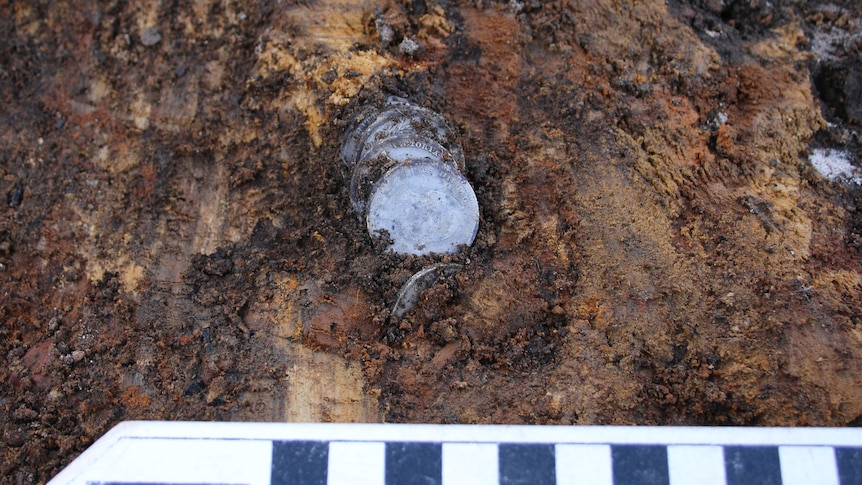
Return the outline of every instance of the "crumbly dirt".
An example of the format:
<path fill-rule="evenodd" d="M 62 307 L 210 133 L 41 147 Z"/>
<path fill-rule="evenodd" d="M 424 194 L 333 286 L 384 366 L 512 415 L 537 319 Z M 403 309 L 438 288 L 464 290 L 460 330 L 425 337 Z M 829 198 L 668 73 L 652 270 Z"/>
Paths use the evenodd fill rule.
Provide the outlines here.
<path fill-rule="evenodd" d="M 44 483 L 114 424 L 129 419 L 475 423 L 862 426 L 862 187 L 826 179 L 807 161 L 813 148 L 844 149 L 857 166 L 862 154 L 862 9 L 856 1 L 738 0 L 551 1 L 319 0 L 312 2 L 27 1 L 0 1 L 0 360 L 0 474 L 2 483 Z M 344 130 L 358 108 L 392 94 L 443 113 L 460 136 L 482 219 L 475 245 L 455 257 L 401 257 L 385 253 L 350 209 L 348 172 L 337 158 Z M 388 315 L 401 285 L 416 271 L 443 261 L 464 266 L 428 289 L 400 322 Z"/>

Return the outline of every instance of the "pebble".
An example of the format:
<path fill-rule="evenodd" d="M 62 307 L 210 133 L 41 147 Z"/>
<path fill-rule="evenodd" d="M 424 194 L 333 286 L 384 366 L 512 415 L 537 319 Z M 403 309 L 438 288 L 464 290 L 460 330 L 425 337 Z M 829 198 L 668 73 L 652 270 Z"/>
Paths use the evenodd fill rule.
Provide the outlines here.
<path fill-rule="evenodd" d="M 61 354 L 65 356 L 70 354 L 71 350 L 71 349 L 67 343 L 63 341 L 60 342 L 55 345 L 57 349 L 60 353 Z"/>
<path fill-rule="evenodd" d="M 395 33 L 391 27 L 386 23 L 385 19 L 381 16 L 375 19 L 375 27 L 378 33 L 380 38 L 380 42 L 381 46 L 385 48 L 391 43 L 394 38 Z"/>
<path fill-rule="evenodd" d="M 144 46 L 149 47 L 153 46 L 159 43 L 161 39 L 161 35 L 156 28 L 151 26 L 144 28 L 141 34 L 141 41 Z"/>
<path fill-rule="evenodd" d="M 398 48 L 401 53 L 411 57 L 417 55 L 421 49 L 421 45 L 408 37 L 404 37 Z"/>
<path fill-rule="evenodd" d="M 52 335 L 59 329 L 60 325 L 60 320 L 56 317 L 52 317 L 49 321 L 47 325 L 47 331 L 49 335 Z"/>
<path fill-rule="evenodd" d="M 86 355 L 85 351 L 80 350 L 76 350 L 66 355 L 61 356 L 61 360 L 65 365 L 69 366 L 75 363 L 82 361 Z"/>

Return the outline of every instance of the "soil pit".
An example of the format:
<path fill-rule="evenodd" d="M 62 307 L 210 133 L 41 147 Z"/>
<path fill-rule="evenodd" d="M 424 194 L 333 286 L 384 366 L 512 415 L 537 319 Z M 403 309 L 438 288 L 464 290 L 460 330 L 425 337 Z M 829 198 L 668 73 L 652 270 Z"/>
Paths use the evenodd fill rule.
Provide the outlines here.
<path fill-rule="evenodd" d="M 322 0 L 315 2 L 0 2 L 0 195 L 0 403 L 1 483 L 43 483 L 117 422 L 129 419 L 473 423 L 854 426 L 862 424 L 862 190 L 851 178 L 858 175 L 862 124 L 862 9 L 854 2 L 734 1 L 544 2 Z M 482 217 L 475 244 L 456 256 L 407 257 L 386 254 L 351 210 L 348 172 L 338 158 L 345 128 L 360 105 L 398 95 L 444 115 L 460 136 Z M 439 279 L 399 321 L 389 314 L 401 285 L 420 269 L 440 262 L 464 267 Z M 808 162 L 814 149 L 840 150 L 852 166 L 846 178 L 827 179 Z"/>

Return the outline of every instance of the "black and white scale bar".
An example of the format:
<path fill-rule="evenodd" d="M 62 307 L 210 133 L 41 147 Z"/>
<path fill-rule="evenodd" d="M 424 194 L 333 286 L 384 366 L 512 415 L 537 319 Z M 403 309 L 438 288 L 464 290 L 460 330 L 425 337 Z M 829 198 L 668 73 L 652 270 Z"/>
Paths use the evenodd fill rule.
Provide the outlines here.
<path fill-rule="evenodd" d="M 58 475 L 48 485 L 240 485 L 315 485 L 508 484 L 659 485 L 798 485 L 862 485 L 862 428 L 755 428 L 504 426 L 358 424 L 195 423 L 181 422 L 125 422 L 114 428 Z"/>

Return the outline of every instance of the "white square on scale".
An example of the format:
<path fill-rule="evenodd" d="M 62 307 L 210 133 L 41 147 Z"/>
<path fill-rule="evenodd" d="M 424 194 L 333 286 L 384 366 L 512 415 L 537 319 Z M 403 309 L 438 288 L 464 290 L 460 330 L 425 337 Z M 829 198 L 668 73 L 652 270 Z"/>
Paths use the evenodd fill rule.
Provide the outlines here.
<path fill-rule="evenodd" d="M 329 442 L 328 463 L 328 485 L 384 485 L 385 455 L 385 442 L 340 442 Z"/>
<path fill-rule="evenodd" d="M 561 444 L 555 446 L 555 456 L 557 485 L 613 485 L 613 476 L 611 454 L 611 446 L 602 444 Z"/>
<path fill-rule="evenodd" d="M 833 447 L 815 446 L 781 446 L 778 451 L 783 485 L 807 485 L 811 484 L 826 485 L 839 485 L 835 453 Z"/>
<path fill-rule="evenodd" d="M 726 476 L 723 447 L 719 446 L 699 445 L 674 445 L 667 447 L 669 480 L 670 485 L 726 485 Z"/>
<path fill-rule="evenodd" d="M 442 448 L 442 485 L 497 485 L 499 481 L 499 453 L 497 444 L 477 443 L 443 443 Z"/>

